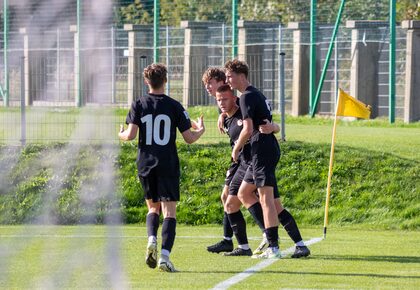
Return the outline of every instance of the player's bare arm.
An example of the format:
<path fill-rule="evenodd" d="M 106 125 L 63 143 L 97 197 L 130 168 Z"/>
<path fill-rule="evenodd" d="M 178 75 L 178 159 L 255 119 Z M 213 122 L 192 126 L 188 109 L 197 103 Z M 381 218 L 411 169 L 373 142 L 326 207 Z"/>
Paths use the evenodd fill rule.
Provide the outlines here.
<path fill-rule="evenodd" d="M 205 131 L 203 116 L 202 117 L 201 115 L 197 121 L 198 122 L 192 121 L 192 128 L 194 128 L 194 130 L 190 130 L 190 129 L 183 132 L 182 133 L 183 138 L 187 144 L 191 144 L 198 140 Z"/>
<path fill-rule="evenodd" d="M 259 129 L 260 133 L 267 134 L 276 133 L 280 132 L 280 128 L 278 124 L 273 122 L 268 121 L 270 120 L 265 119 L 265 124 L 259 126 Z"/>
<path fill-rule="evenodd" d="M 138 130 L 139 129 L 137 125 L 129 123 L 128 126 L 127 130 L 125 130 L 123 125 L 120 125 L 120 130 L 118 135 L 121 140 L 126 141 L 132 140 L 136 138 Z"/>
<path fill-rule="evenodd" d="M 219 131 L 221 134 L 225 134 L 224 125 L 224 121 L 227 115 L 227 114 L 222 112 L 219 116 L 218 119 L 218 123 L 217 123 Z"/>
<path fill-rule="evenodd" d="M 248 118 L 243 120 L 243 128 L 235 145 L 232 151 L 232 155 L 231 155 L 234 162 L 238 162 L 238 157 L 241 150 L 246 143 L 248 141 L 252 134 L 253 128 L 253 122 L 251 118 Z"/>

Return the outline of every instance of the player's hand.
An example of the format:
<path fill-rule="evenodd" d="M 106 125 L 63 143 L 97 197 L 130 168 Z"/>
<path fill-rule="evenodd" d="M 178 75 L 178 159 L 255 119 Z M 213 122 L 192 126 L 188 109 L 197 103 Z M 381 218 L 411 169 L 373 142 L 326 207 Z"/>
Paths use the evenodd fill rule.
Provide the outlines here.
<path fill-rule="evenodd" d="M 268 120 L 266 119 L 264 120 L 265 124 L 260 125 L 259 128 L 260 133 L 265 134 L 270 134 L 274 131 L 273 124 Z"/>
<path fill-rule="evenodd" d="M 124 125 L 122 124 L 121 123 L 119 133 L 123 133 L 125 129 L 124 130 Z"/>
<path fill-rule="evenodd" d="M 225 113 L 221 113 L 218 118 L 218 122 L 217 124 L 219 131 L 221 134 L 225 134 L 224 125 L 224 121 L 226 117 L 226 114 Z"/>
<path fill-rule="evenodd" d="M 239 150 L 238 150 L 234 147 L 232 151 L 231 155 L 233 162 L 237 163 L 238 162 L 239 152 L 240 154 Z"/>
<path fill-rule="evenodd" d="M 205 129 L 204 126 L 203 115 L 202 115 L 196 120 L 198 121 L 193 121 L 192 119 L 192 128 L 197 131 L 201 131 Z"/>
<path fill-rule="evenodd" d="M 198 130 L 198 125 L 196 121 L 192 120 L 191 121 L 191 125 L 192 129 L 197 130 Z"/>

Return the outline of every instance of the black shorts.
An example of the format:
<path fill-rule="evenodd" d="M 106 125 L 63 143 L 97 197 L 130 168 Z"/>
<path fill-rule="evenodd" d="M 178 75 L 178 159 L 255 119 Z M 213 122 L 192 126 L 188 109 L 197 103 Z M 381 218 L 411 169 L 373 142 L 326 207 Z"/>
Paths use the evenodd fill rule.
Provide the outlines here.
<path fill-rule="evenodd" d="M 146 199 L 150 199 L 154 202 L 179 201 L 180 199 L 179 181 L 179 177 L 167 176 L 161 176 L 157 174 L 155 169 L 152 169 L 146 177 L 139 176 L 140 181 L 142 185 Z"/>
<path fill-rule="evenodd" d="M 248 166 L 249 168 L 249 163 L 241 162 L 240 162 L 238 167 L 229 185 L 229 193 L 227 194 L 237 196 L 239 189 L 241 184 L 244 179 Z"/>
<path fill-rule="evenodd" d="M 264 144 L 264 140 L 259 142 L 256 142 L 251 145 L 252 154 L 252 158 L 251 165 L 248 169 L 245 175 L 244 179 L 247 183 L 251 183 L 255 184 L 259 188 L 265 186 L 270 186 L 275 187 L 277 183 L 275 172 L 276 167 L 278 162 L 280 158 L 280 148 L 278 145 L 277 141 L 271 142 L 271 146 L 265 146 L 268 144 Z"/>
<path fill-rule="evenodd" d="M 274 186 L 273 192 L 274 194 L 274 198 L 276 199 L 280 197 L 277 184 Z"/>
<path fill-rule="evenodd" d="M 229 186 L 236 172 L 239 167 L 239 163 L 236 163 L 232 162 L 229 168 L 226 173 L 225 184 L 225 185 Z"/>

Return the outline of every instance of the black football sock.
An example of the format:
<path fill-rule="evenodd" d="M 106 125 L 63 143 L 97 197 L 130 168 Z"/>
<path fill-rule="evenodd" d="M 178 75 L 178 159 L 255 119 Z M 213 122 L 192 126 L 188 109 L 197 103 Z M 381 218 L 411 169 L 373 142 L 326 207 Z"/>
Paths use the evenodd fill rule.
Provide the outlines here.
<path fill-rule="evenodd" d="M 163 220 L 162 229 L 162 249 L 164 249 L 168 251 L 170 253 L 174 244 L 176 232 L 176 219 L 174 218 L 166 218 Z"/>
<path fill-rule="evenodd" d="M 262 208 L 260 202 L 257 202 L 252 205 L 252 206 L 248 208 L 248 210 L 256 223 L 263 232 L 264 232 L 265 227 L 264 226 L 264 221 Z"/>
<path fill-rule="evenodd" d="M 296 243 L 302 241 L 302 238 L 299 230 L 295 220 L 291 214 L 285 209 L 283 209 L 278 216 L 280 222 L 292 240 Z"/>
<path fill-rule="evenodd" d="M 245 220 L 241 211 L 239 210 L 240 211 L 234 213 L 228 214 L 229 221 L 231 225 L 233 232 L 234 233 L 239 245 L 244 245 L 248 244 L 246 229 L 246 224 Z"/>
<path fill-rule="evenodd" d="M 224 238 L 232 238 L 233 234 L 233 231 L 231 226 L 229 220 L 227 212 L 224 212 L 223 225 L 224 234 Z"/>
<path fill-rule="evenodd" d="M 159 226 L 159 215 L 155 213 L 149 213 L 146 218 L 146 222 L 147 232 L 148 237 L 152 236 L 156 237 L 157 235 L 158 230 Z"/>
<path fill-rule="evenodd" d="M 269 243 L 269 247 L 277 247 L 279 246 L 278 239 L 278 227 L 276 226 L 277 227 L 272 227 L 265 229 L 265 234 L 266 232 L 267 239 Z"/>

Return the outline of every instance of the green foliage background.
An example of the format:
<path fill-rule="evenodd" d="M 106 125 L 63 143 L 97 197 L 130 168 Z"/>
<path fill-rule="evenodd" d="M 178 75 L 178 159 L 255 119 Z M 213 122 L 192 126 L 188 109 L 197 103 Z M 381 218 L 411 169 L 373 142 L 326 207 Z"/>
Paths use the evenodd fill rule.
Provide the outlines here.
<path fill-rule="evenodd" d="M 181 20 L 200 21 L 214 21 L 227 23 L 231 23 L 232 17 L 232 0 L 160 0 L 160 21 L 161 25 L 179 26 Z M 276 21 L 285 24 L 291 21 L 310 21 L 310 5 L 311 1 L 305 0 L 238 0 L 238 18 L 251 21 Z M 383 0 L 368 1 L 362 0 L 353 0 L 351 1 L 346 1 L 345 8 L 343 15 L 343 20 L 387 20 L 389 16 L 389 0 Z M 118 12 L 115 17 L 119 23 L 149 24 L 153 22 L 153 1 L 149 0 L 120 0 Z M 341 1 L 333 0 L 317 0 L 317 23 L 334 23 Z M 400 0 L 396 2 L 397 21 L 420 19 L 420 2 L 416 0 Z"/>
<path fill-rule="evenodd" d="M 137 177 L 135 161 L 137 149 L 135 143 L 123 143 L 108 151 L 100 146 L 85 146 L 75 149 L 62 144 L 27 146 L 20 152 L 3 147 L 1 158 L 1 162 L 15 154 L 19 154 L 17 163 L 7 175 L 0 189 L 0 224 L 37 223 L 50 222 L 58 224 L 101 223 L 121 212 L 122 221 L 129 223 L 145 222 L 147 209 L 144 203 L 142 190 Z M 420 225 L 420 166 L 418 161 L 406 159 L 389 154 L 364 150 L 343 146 L 337 146 L 333 177 L 330 210 L 330 224 L 367 224 L 388 228 L 418 229 Z M 223 185 L 225 172 L 229 164 L 230 148 L 226 142 L 217 144 L 202 144 L 194 145 L 178 144 L 181 163 L 181 200 L 178 205 L 177 218 L 179 222 L 194 225 L 221 223 L 223 210 L 219 200 Z M 289 141 L 281 144 L 282 156 L 276 172 L 283 203 L 293 214 L 300 224 L 322 225 L 329 156 L 329 145 Z M 98 165 L 112 160 L 115 174 L 110 176 L 103 173 Z M 55 172 L 59 159 L 64 175 L 59 175 Z M 248 213 L 244 211 L 247 221 L 253 223 Z M 86 200 L 86 196 L 94 196 L 91 201 Z M 113 186 L 100 186 L 107 182 Z"/>

